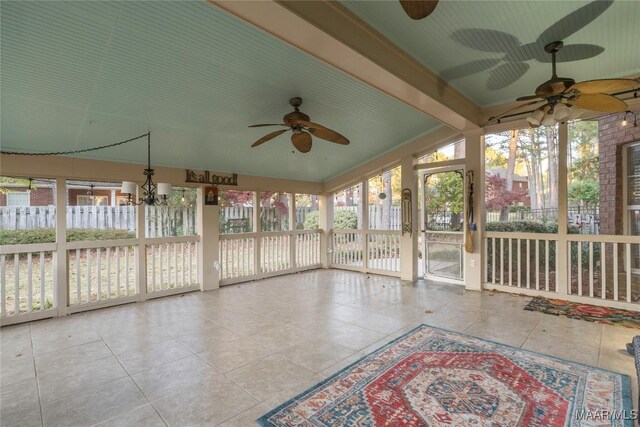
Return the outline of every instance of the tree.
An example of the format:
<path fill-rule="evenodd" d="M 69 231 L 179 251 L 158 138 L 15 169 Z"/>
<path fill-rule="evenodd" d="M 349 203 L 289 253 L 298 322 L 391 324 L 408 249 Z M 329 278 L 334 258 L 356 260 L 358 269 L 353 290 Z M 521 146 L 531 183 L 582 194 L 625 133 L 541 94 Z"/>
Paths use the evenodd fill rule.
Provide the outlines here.
<path fill-rule="evenodd" d="M 599 202 L 599 182 L 591 179 L 585 179 L 583 180 L 576 180 L 571 183 L 568 189 L 568 197 L 571 202 L 577 203 L 581 206 L 586 206 L 596 204 Z"/>
<path fill-rule="evenodd" d="M 507 209 L 519 202 L 522 202 L 526 196 L 526 191 L 510 191 L 506 189 L 506 179 L 494 174 L 486 174 L 486 209 L 489 211 L 495 211 Z"/>

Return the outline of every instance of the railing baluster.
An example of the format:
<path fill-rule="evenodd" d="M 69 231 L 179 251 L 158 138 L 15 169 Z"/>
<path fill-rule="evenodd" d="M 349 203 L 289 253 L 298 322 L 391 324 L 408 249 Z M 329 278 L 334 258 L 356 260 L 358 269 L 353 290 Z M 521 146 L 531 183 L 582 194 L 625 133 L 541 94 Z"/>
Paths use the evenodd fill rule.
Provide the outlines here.
<path fill-rule="evenodd" d="M 505 277 L 504 270 L 504 240 L 506 239 L 500 238 L 500 284 L 504 286 L 504 275 Z"/>
<path fill-rule="evenodd" d="M 75 263 L 76 281 L 76 304 L 80 304 L 81 302 L 81 285 L 80 262 L 80 249 L 76 249 Z"/>
<path fill-rule="evenodd" d="M 545 291 L 549 291 L 549 264 L 550 259 L 549 248 L 549 240 L 545 240 Z"/>
<path fill-rule="evenodd" d="M 91 282 L 91 250 L 86 248 L 85 253 L 86 251 L 87 265 L 87 302 L 91 302 L 92 301 Z"/>
<path fill-rule="evenodd" d="M 613 293 L 614 301 L 618 301 L 619 290 L 618 279 L 618 244 L 613 242 Z"/>
<path fill-rule="evenodd" d="M 593 267 L 593 242 L 589 242 L 589 295 L 590 297 L 594 297 L 594 288 Z"/>
<path fill-rule="evenodd" d="M 33 278 L 32 257 L 32 253 L 28 251 L 27 256 L 27 270 L 28 268 L 27 275 L 27 312 L 32 312 L 33 306 L 32 307 L 33 284 Z"/>
<path fill-rule="evenodd" d="M 170 244 L 173 248 L 174 259 L 173 268 L 173 286 L 170 286 L 170 288 L 174 288 L 178 287 L 178 271 L 177 244 L 175 243 Z"/>
<path fill-rule="evenodd" d="M 577 242 L 578 247 L 577 250 L 577 272 L 578 278 L 577 276 L 578 288 L 578 296 L 582 296 L 583 292 L 582 285 L 582 242 Z M 571 285 L 569 282 L 569 286 Z"/>
<path fill-rule="evenodd" d="M 185 285 L 185 246 L 184 242 L 180 242 L 181 247 L 180 251 L 181 257 L 181 271 L 182 275 L 181 280 L 181 287 L 184 287 Z"/>
<path fill-rule="evenodd" d="M 492 247 L 492 258 L 491 256 L 492 267 L 491 272 L 492 270 L 492 283 L 495 284 L 496 282 L 496 275 L 497 277 L 496 266 L 496 239 L 494 236 L 492 239 L 491 237 Z"/>
<path fill-rule="evenodd" d="M 101 301 L 101 250 L 100 248 L 96 248 L 96 265 L 97 287 L 97 301 Z"/>
<path fill-rule="evenodd" d="M 631 265 L 632 267 L 631 260 L 632 260 L 631 255 L 631 246 L 630 242 L 625 244 L 626 272 L 626 298 L 627 302 L 631 302 Z"/>
<path fill-rule="evenodd" d="M 6 305 L 7 301 L 6 296 L 6 255 L 0 255 L 0 301 L 1 299 L 0 316 L 2 317 L 6 316 Z"/>
<path fill-rule="evenodd" d="M 40 310 L 44 310 L 46 305 L 45 294 L 45 256 L 43 251 L 40 251 L 39 255 L 40 269 Z M 4 301 L 3 304 L 4 306 Z"/>
<path fill-rule="evenodd" d="M 152 244 L 151 246 L 150 244 L 151 256 L 151 266 L 152 272 L 151 270 L 152 291 L 154 292 L 158 290 L 157 286 L 156 273 L 157 275 L 156 266 L 157 246 L 156 244 Z"/>
<path fill-rule="evenodd" d="M 519 237 L 517 240 L 517 286 L 521 288 L 521 271 L 522 273 L 521 266 L 521 240 Z"/>
<path fill-rule="evenodd" d="M 120 247 L 116 247 L 116 269 L 117 273 L 116 278 L 116 287 L 117 291 L 116 293 L 116 297 L 120 297 L 121 292 L 121 288 L 120 284 L 121 280 L 120 259 Z"/>
<path fill-rule="evenodd" d="M 125 296 L 129 296 L 129 246 L 125 246 Z"/>
<path fill-rule="evenodd" d="M 107 297 L 105 298 L 110 299 L 111 297 L 111 248 L 107 246 L 106 251 L 106 262 L 107 276 L 106 274 L 107 282 Z"/>
<path fill-rule="evenodd" d="M 14 314 L 20 314 L 19 307 L 19 298 L 20 300 L 19 293 L 20 295 L 19 288 L 19 278 L 20 274 L 19 267 L 19 254 L 15 253 L 14 256 L 14 296 L 15 300 L 14 301 Z"/>
<path fill-rule="evenodd" d="M 189 280 L 189 285 L 190 285 L 194 284 L 193 277 L 193 272 L 192 253 L 192 243 L 190 240 L 188 243 L 189 264 L 189 276 L 188 274 Z"/>
<path fill-rule="evenodd" d="M 510 238 L 508 239 L 509 247 L 509 254 L 508 258 L 509 264 L 509 286 L 513 286 L 514 285 L 512 277 L 512 273 L 513 267 L 512 268 L 513 259 L 512 261 L 513 256 L 512 251 L 513 253 L 513 248 L 512 239 Z"/>
<path fill-rule="evenodd" d="M 600 257 L 601 265 L 601 297 L 602 299 L 606 299 L 606 243 L 602 241 L 601 246 L 601 253 Z"/>
<path fill-rule="evenodd" d="M 535 239 L 535 266 L 534 264 L 535 272 L 535 288 L 536 290 L 540 290 L 540 266 L 539 251 L 539 247 L 540 243 L 539 239 Z"/>

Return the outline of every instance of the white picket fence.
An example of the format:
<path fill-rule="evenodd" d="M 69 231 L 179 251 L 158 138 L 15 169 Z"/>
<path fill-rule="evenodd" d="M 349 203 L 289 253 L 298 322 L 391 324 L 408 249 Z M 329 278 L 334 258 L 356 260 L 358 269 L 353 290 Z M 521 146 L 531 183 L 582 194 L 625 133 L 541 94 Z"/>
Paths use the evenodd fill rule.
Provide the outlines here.
<path fill-rule="evenodd" d="M 401 218 L 401 206 L 391 206 L 389 214 L 388 224 L 385 224 L 383 205 L 368 205 L 369 212 L 368 217 L 369 225 L 368 230 L 401 230 L 402 223 Z M 337 206 L 333 209 L 336 211 L 343 210 L 348 210 L 358 214 L 358 223 L 361 224 L 361 216 L 358 206 Z"/>

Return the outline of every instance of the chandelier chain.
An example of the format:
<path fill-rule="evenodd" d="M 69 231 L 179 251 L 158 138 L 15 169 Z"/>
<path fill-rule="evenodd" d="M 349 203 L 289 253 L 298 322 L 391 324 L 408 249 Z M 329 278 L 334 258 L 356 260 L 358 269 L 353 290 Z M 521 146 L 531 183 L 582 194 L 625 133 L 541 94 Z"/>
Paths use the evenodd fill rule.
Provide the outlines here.
<path fill-rule="evenodd" d="M 142 135 L 122 141 L 116 143 L 95 147 L 79 150 L 68 151 L 54 152 L 16 152 L 0 150 L 0 154 L 7 155 L 39 156 L 50 156 L 65 155 L 76 154 L 100 150 L 117 146 L 125 144 L 145 137 L 150 138 L 150 132 L 149 132 Z"/>

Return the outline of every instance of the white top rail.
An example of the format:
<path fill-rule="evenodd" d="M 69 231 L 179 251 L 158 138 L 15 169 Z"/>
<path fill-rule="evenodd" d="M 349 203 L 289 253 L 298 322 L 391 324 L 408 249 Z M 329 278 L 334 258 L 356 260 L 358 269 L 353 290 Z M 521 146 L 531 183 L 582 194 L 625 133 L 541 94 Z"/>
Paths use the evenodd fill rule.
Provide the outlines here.
<path fill-rule="evenodd" d="M 22 253 L 32 252 L 30 253 L 41 252 L 57 251 L 57 243 L 39 243 L 37 244 L 30 244 L 8 245 L 4 245 L 0 246 L 0 254 L 5 255 L 9 254 Z"/>

